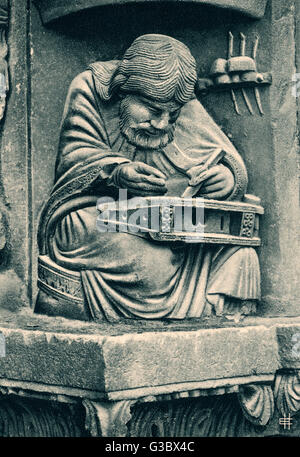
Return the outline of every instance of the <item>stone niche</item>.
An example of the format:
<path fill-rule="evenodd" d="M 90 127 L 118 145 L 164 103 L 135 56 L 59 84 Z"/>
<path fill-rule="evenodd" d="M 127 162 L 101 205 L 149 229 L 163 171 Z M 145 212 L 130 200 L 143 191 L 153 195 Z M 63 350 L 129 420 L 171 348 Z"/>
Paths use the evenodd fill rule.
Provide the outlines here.
<path fill-rule="evenodd" d="M 86 436 L 242 436 L 299 435 L 300 380 L 300 323 L 299 238 L 298 118 L 299 100 L 293 91 L 293 79 L 299 65 L 299 5 L 297 0 L 241 1 L 230 0 L 166 1 L 116 1 L 94 0 L 64 2 L 60 0 L 25 2 L 0 0 L 0 27 L 2 34 L 0 72 L 4 74 L 8 63 L 5 114 L 1 122 L 0 249 L 0 272 L 1 330 L 6 342 L 6 356 L 0 358 L 0 421 L 9 412 L 20 419 L 22 426 L 1 429 L 4 436 Z M 241 90 L 235 91 L 239 114 L 229 91 L 198 93 L 201 102 L 237 148 L 246 163 L 249 176 L 248 192 L 260 196 L 265 212 L 261 224 L 262 246 L 258 249 L 261 266 L 262 300 L 257 317 L 248 317 L 238 324 L 223 320 L 199 322 L 139 322 L 112 324 L 84 323 L 65 319 L 33 315 L 32 308 L 37 294 L 37 227 L 40 211 L 52 188 L 60 123 L 67 90 L 72 79 L 93 61 L 118 59 L 137 36 L 147 33 L 159 33 L 172 36 L 187 44 L 197 61 L 199 79 L 206 78 L 215 58 L 226 58 L 229 30 L 235 38 L 235 53 L 239 54 L 240 32 L 246 36 L 246 55 L 258 35 L 257 67 L 259 72 L 272 74 L 272 83 L 260 87 L 261 108 L 256 102 L 254 88 L 245 89 L 253 111 L 248 108 Z M 291 429 L 281 427 L 279 420 L 284 414 L 293 416 Z M 33 418 L 29 424 L 24 411 L 29 411 Z M 50 425 L 45 430 L 38 425 L 44 421 Z"/>

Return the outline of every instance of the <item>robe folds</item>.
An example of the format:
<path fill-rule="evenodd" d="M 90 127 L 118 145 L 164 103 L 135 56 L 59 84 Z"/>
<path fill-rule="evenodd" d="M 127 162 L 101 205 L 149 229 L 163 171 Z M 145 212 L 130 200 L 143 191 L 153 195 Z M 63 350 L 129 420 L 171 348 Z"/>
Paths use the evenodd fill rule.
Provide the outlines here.
<path fill-rule="evenodd" d="M 258 300 L 260 296 L 260 271 L 256 250 L 248 247 L 169 243 L 153 241 L 146 235 L 141 236 L 130 233 L 100 233 L 96 227 L 97 210 L 96 203 L 98 198 L 106 196 L 118 198 L 118 190 L 109 178 L 117 165 L 127 162 L 142 161 L 162 171 L 170 182 L 175 175 L 184 176 L 188 182 L 186 171 L 193 166 L 203 164 L 216 149 L 226 151 L 221 162 L 232 170 L 235 180 L 234 188 L 227 200 L 241 200 L 246 190 L 247 182 L 247 173 L 242 159 L 232 144 L 196 98 L 185 104 L 176 123 L 174 140 L 161 150 L 153 152 L 138 149 L 129 143 L 121 133 L 119 125 L 119 97 L 107 97 L 109 82 L 117 67 L 118 61 L 96 63 L 75 78 L 69 89 L 62 121 L 54 187 L 41 215 L 39 230 L 39 241 L 40 253 L 48 256 L 59 265 L 71 270 L 80 271 L 87 312 L 92 319 L 148 318 L 146 319 L 200 317 L 211 312 L 221 313 L 225 297 L 244 300 Z"/>

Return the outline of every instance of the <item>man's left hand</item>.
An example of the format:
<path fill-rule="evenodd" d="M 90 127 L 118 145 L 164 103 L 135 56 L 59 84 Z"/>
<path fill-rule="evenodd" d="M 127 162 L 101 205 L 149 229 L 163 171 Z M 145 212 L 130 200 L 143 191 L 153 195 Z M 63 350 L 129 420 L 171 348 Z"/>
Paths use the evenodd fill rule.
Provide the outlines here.
<path fill-rule="evenodd" d="M 199 191 L 199 194 L 208 198 L 213 199 L 220 199 L 224 198 L 229 195 L 232 191 L 235 183 L 233 175 L 229 168 L 221 164 L 216 165 L 209 169 L 205 169 L 201 166 L 192 167 L 187 173 L 190 178 L 189 185 L 192 186 L 197 186 L 199 183 L 203 182 L 203 183 Z"/>

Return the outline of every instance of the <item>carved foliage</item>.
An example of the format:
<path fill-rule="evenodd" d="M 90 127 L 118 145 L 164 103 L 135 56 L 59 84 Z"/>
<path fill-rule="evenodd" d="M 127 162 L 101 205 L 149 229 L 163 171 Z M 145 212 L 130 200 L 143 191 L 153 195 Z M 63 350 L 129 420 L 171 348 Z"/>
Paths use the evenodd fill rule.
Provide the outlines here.
<path fill-rule="evenodd" d="M 295 415 L 300 409 L 300 370 L 284 374 L 278 374 L 274 387 L 266 384 L 251 384 L 240 386 L 237 394 L 232 394 L 174 400 L 143 402 L 134 405 L 134 401 L 104 402 L 100 403 L 85 400 L 84 405 L 87 412 L 86 427 L 93 436 L 174 437 L 231 437 L 264 436 L 267 427 L 270 423 L 274 424 L 275 402 L 280 415 L 287 414 Z"/>
<path fill-rule="evenodd" d="M 246 419 L 239 405 L 236 395 L 223 395 L 225 396 L 192 399 L 154 403 L 140 404 L 135 406 L 129 426 L 129 436 L 164 437 L 224 437 L 247 436 L 254 436 L 257 434 L 255 426 Z"/>
<path fill-rule="evenodd" d="M 77 424 L 78 411 L 72 412 L 69 405 L 55 405 L 47 401 L 41 401 L 16 397 L 10 395 L 4 399 L 3 396 L 0 400 L 0 437 L 76 437 L 83 436 L 82 428 Z"/>
<path fill-rule="evenodd" d="M 110 437 L 125 437 L 127 434 L 127 424 L 131 418 L 131 406 L 136 402 L 134 401 L 128 400 L 112 402 L 96 402 L 86 399 L 82 402 L 86 410 L 86 429 L 95 437 L 99 436 Z"/>
<path fill-rule="evenodd" d="M 277 375 L 274 389 L 274 393 L 276 400 L 276 405 L 278 409 L 282 415 L 286 415 L 290 414 L 292 416 L 296 414 L 300 409 L 300 370 L 296 370 L 289 373 L 281 374 Z"/>
<path fill-rule="evenodd" d="M 238 398 L 241 406 L 246 418 L 251 422 L 256 425 L 261 425 L 263 426 L 267 424 L 273 416 L 274 412 L 274 397 L 273 392 L 271 386 L 265 385 L 259 385 L 252 384 L 250 385 L 240 386 Z"/>

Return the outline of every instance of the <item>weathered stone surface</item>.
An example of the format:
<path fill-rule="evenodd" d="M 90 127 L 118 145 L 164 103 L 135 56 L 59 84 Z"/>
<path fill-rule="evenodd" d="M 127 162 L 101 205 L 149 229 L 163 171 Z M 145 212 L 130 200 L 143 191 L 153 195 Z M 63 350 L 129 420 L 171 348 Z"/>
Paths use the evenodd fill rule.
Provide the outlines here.
<path fill-rule="evenodd" d="M 295 44 L 296 42 L 295 56 L 296 72 L 299 73 L 300 71 L 300 3 L 297 1 L 295 1 Z M 298 133 L 300 130 L 300 95 L 298 92 L 297 103 L 297 113 L 298 129 Z M 298 170 L 300 167 L 300 155 L 298 150 Z M 300 180 L 300 176 L 299 175 L 299 180 L 300 181 Z"/>
<path fill-rule="evenodd" d="M 141 3 L 150 0 L 88 0 L 79 2 L 75 0 L 70 1 L 66 4 L 63 0 L 35 0 L 35 3 L 40 10 L 43 21 L 46 23 L 69 14 L 77 12 L 94 7 L 112 4 L 137 3 Z M 267 0 L 194 0 L 195 3 L 199 3 L 201 5 L 209 5 L 236 10 L 256 18 L 260 18 L 264 15 Z M 187 0 L 178 0 L 182 2 Z"/>
<path fill-rule="evenodd" d="M 10 269 L 2 272 L 0 272 L 0 282 L 1 286 L 0 291 L 0 302 L 2 307 L 10 310 L 11 311 L 18 311 L 22 307 L 23 307 L 26 301 L 26 290 L 24 284 L 14 271 Z"/>
<path fill-rule="evenodd" d="M 289 326 L 284 324 L 279 326 L 276 328 L 279 351 L 280 363 L 283 368 L 300 368 L 300 329 L 298 325 L 293 325 Z"/>
<path fill-rule="evenodd" d="M 276 353 L 276 343 L 274 330 L 260 326 L 240 329 L 220 329 L 202 330 L 190 332 L 146 333 L 139 335 L 126 335 L 107 339 L 103 347 L 103 357 L 110 363 L 106 365 L 106 385 L 112 391 L 131 389 L 142 386 L 146 387 L 198 381 L 246 376 L 271 373 L 275 371 L 277 366 Z"/>
<path fill-rule="evenodd" d="M 0 360 L 0 377 L 14 380 L 31 381 L 46 384 L 70 386 L 78 388 L 82 388 L 102 391 L 105 390 L 105 386 L 103 377 L 105 373 L 101 348 L 103 341 L 102 336 L 96 336 L 59 334 L 29 330 L 21 330 L 1 329 L 6 341 L 6 356 Z"/>
<path fill-rule="evenodd" d="M 270 217 L 265 237 L 266 252 L 269 254 L 262 259 L 265 268 L 264 295 L 268 310 L 272 314 L 299 315 L 300 309 L 299 297 L 300 293 L 299 270 L 300 245 L 299 240 L 299 179 L 297 165 L 299 149 L 297 127 L 297 101 L 291 89 L 293 76 L 296 70 L 295 14 L 295 2 L 291 0 L 283 3 L 272 1 L 271 25 L 272 42 L 271 49 L 271 62 L 274 79 L 269 93 L 270 107 L 270 122 L 272 141 L 269 156 L 272 162 L 272 200 L 267 203 L 268 210 Z"/>
<path fill-rule="evenodd" d="M 242 327 L 234 327 L 227 323 L 227 327 L 215 329 L 198 328 L 196 323 L 191 324 L 190 329 L 176 330 L 176 325 L 170 330 L 159 325 L 142 333 L 137 333 L 134 326 L 111 328 L 111 332 L 102 330 L 100 326 L 76 322 L 68 327 L 63 325 L 68 320 L 62 319 L 51 329 L 51 318 L 34 319 L 29 323 L 23 322 L 22 328 L 14 328 L 15 319 L 11 318 L 0 330 L 6 338 L 6 357 L 0 359 L 0 385 L 8 386 L 10 380 L 13 387 L 22 386 L 26 383 L 33 389 L 42 390 L 37 386 L 48 385 L 52 392 L 73 394 L 67 389 L 74 389 L 74 396 L 84 395 L 83 389 L 99 393 L 90 398 L 106 398 L 118 400 L 210 388 L 214 388 L 272 380 L 277 369 L 299 367 L 299 360 L 293 362 L 285 357 L 285 346 L 290 335 L 300 330 L 300 319 L 286 319 L 284 325 L 274 319 L 258 319 L 259 325 L 250 325 Z M 284 331 L 285 339 L 281 338 Z"/>
<path fill-rule="evenodd" d="M 19 281 L 16 277 L 15 292 L 12 288 L 9 292 L 13 297 L 12 303 L 4 305 L 13 308 L 28 303 L 27 290 L 31 273 L 31 261 L 28 255 L 30 251 L 28 232 L 31 228 L 31 217 L 30 208 L 31 204 L 30 177 L 28 146 L 27 111 L 28 105 L 27 42 L 26 38 L 27 26 L 27 12 L 26 3 L 11 1 L 10 6 L 8 39 L 9 57 L 10 90 L 4 119 L 2 120 L 1 135 L 1 172 L 0 181 L 1 211 L 4 211 L 9 227 L 9 233 L 5 256 L 2 263 L 2 268 L 7 267 L 11 269 L 13 279 L 13 270 L 23 283 L 23 290 L 19 297 L 20 303 L 16 306 L 14 302 L 18 293 Z M 7 297 L 4 293 L 0 302 L 5 301 Z M 5 283 L 4 290 L 9 286 Z"/>

